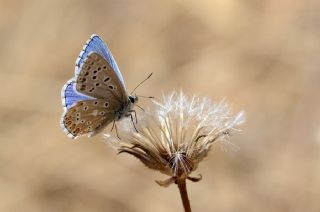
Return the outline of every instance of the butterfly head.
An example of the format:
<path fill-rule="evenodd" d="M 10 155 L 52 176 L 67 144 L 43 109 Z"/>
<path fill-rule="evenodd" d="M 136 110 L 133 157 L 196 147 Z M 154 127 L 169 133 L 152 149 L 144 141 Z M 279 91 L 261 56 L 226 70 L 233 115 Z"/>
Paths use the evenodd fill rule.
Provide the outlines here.
<path fill-rule="evenodd" d="M 129 100 L 132 105 L 136 104 L 138 101 L 138 95 L 137 97 L 134 93 L 133 95 L 129 95 Z"/>

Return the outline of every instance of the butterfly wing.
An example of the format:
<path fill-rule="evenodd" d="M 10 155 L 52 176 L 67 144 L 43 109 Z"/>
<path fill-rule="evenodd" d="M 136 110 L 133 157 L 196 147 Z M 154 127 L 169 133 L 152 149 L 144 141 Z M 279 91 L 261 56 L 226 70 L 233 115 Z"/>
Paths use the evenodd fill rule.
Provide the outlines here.
<path fill-rule="evenodd" d="M 64 118 L 68 110 L 69 109 L 74 106 L 77 102 L 84 100 L 89 100 L 94 98 L 87 96 L 86 96 L 77 92 L 75 86 L 75 80 L 76 79 L 72 78 L 64 85 L 61 91 L 61 99 L 64 110 L 64 111 L 61 118 L 60 124 L 61 126 L 67 134 L 71 136 L 71 135 L 66 128 L 66 127 L 64 124 Z"/>
<path fill-rule="evenodd" d="M 83 47 L 83 50 L 81 51 L 79 56 L 77 60 L 76 59 L 75 75 L 78 76 L 81 70 L 81 67 L 85 60 L 91 52 L 95 52 L 101 55 L 110 65 L 116 74 L 123 86 L 126 91 L 125 84 L 123 78 L 116 62 L 110 50 L 109 49 L 98 35 L 93 34 Z"/>
<path fill-rule="evenodd" d="M 109 49 L 97 35 L 92 35 L 83 48 L 76 62 L 75 73 L 75 79 L 71 79 L 64 87 L 62 91 L 62 100 L 65 112 L 64 113 L 61 120 L 61 126 L 68 135 L 73 138 L 86 134 L 93 135 L 100 131 L 111 122 L 115 119 L 116 113 L 128 103 L 128 97 L 123 78 L 117 65 Z"/>
<path fill-rule="evenodd" d="M 62 104 L 65 109 L 69 109 L 71 107 L 77 102 L 82 100 L 86 100 L 93 99 L 92 97 L 84 95 L 76 91 L 75 79 L 73 78 L 72 78 L 64 85 L 61 91 L 61 96 Z"/>
<path fill-rule="evenodd" d="M 81 93 L 90 96 L 100 99 L 114 99 L 118 101 L 118 106 L 121 107 L 121 104 L 125 104 L 128 100 L 128 97 L 125 89 L 123 85 L 119 79 L 118 76 L 109 63 L 100 54 L 95 52 L 91 52 L 83 62 L 79 74 L 76 79 L 76 90 Z"/>
<path fill-rule="evenodd" d="M 114 106 L 114 102 L 108 100 L 100 99 L 94 99 L 90 100 L 83 100 L 76 103 L 71 108 L 67 110 L 63 118 L 61 123 L 64 127 L 65 131 L 69 137 L 73 138 L 77 138 L 79 136 L 88 134 L 91 136 L 101 131 L 101 130 L 115 119 L 115 112 L 116 108 Z"/>

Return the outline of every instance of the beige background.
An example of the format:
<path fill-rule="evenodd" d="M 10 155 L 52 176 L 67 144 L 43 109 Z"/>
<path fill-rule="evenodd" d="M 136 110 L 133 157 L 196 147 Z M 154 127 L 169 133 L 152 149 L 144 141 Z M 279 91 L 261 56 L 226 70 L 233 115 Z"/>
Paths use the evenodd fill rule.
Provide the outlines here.
<path fill-rule="evenodd" d="M 241 126 L 242 133 L 233 137 L 233 142 L 237 147 L 217 145 L 195 173 L 204 175 L 201 182 L 188 184 L 193 211 L 217 211 L 221 212 L 246 211 L 295 211 L 320 211 L 320 111 L 319 107 L 320 71 L 320 29 L 320 1 L 310 1 L 247 0 L 243 1 L 221 0 L 213 1 L 209 0 L 119 1 L 40 0 L 18 1 L 0 0 L 0 83 L 2 87 L 0 105 L 0 211 L 30 211 L 34 212 L 53 211 L 119 211 L 142 212 L 183 211 L 176 186 L 161 188 L 153 182 L 157 179 L 166 179 L 164 175 L 149 170 L 135 159 L 127 155 L 117 156 L 115 151 L 103 141 L 102 135 L 89 139 L 84 137 L 74 142 L 65 135 L 59 125 L 62 109 L 60 99 L 60 89 L 73 73 L 75 60 L 85 42 L 92 33 L 97 33 L 108 43 L 119 65 L 129 91 L 152 71 L 155 75 L 136 92 L 140 94 L 160 96 L 162 92 L 182 89 L 189 94 L 199 94 L 217 100 L 225 97 L 235 112 L 245 109 L 248 122 Z"/>

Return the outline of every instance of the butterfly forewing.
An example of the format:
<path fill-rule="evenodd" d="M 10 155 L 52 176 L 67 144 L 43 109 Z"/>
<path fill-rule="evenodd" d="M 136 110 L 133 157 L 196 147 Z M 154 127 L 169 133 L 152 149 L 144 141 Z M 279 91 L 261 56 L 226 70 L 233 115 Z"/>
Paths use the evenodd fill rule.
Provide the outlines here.
<path fill-rule="evenodd" d="M 84 46 L 77 60 L 76 61 L 75 73 L 76 77 L 79 74 L 81 66 L 85 60 L 91 52 L 95 52 L 99 54 L 104 57 L 105 61 L 106 59 L 115 72 L 119 79 L 123 85 L 124 89 L 125 88 L 125 84 L 123 78 L 115 60 L 111 52 L 108 47 L 102 40 L 98 35 L 93 34 Z"/>
<path fill-rule="evenodd" d="M 123 103 L 127 101 L 128 97 L 122 83 L 119 79 L 117 75 L 111 66 L 102 56 L 95 52 L 91 52 L 88 56 L 84 61 L 83 65 L 81 67 L 79 74 L 76 79 L 76 88 L 78 92 L 97 98 L 104 99 L 110 99 L 110 98 L 118 100 L 119 103 Z"/>
<path fill-rule="evenodd" d="M 72 78 L 64 85 L 61 92 L 61 96 L 62 104 L 65 109 L 68 109 L 74 105 L 74 103 L 75 103 L 82 100 L 87 100 L 92 99 L 94 98 L 81 94 L 75 90 L 75 82 L 74 78 Z"/>
<path fill-rule="evenodd" d="M 85 100 L 77 102 L 74 106 L 69 109 L 64 116 L 63 120 L 63 124 L 66 130 L 74 137 L 80 136 L 86 134 L 92 134 L 98 132 L 114 120 L 115 114 L 116 109 L 112 103 L 112 101 L 101 99 L 97 99 L 93 100 Z"/>

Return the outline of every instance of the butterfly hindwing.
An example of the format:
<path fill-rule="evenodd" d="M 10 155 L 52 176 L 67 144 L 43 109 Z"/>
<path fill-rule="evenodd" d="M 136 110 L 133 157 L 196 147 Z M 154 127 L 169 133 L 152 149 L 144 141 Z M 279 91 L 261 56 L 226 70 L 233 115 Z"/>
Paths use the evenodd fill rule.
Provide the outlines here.
<path fill-rule="evenodd" d="M 62 123 L 65 129 L 69 135 L 73 138 L 83 135 L 88 134 L 94 134 L 102 129 L 114 120 L 115 114 L 115 109 L 111 102 L 103 99 L 95 99 L 91 100 L 85 100 L 77 102 L 75 105 L 68 109 L 63 118 L 63 122 Z"/>
<path fill-rule="evenodd" d="M 128 98 L 125 89 L 113 69 L 107 61 L 99 54 L 95 52 L 91 52 L 87 57 L 82 66 L 78 76 L 76 78 L 76 90 L 81 93 L 97 98 L 106 99 L 114 99 L 118 100 L 119 104 L 125 102 Z"/>

